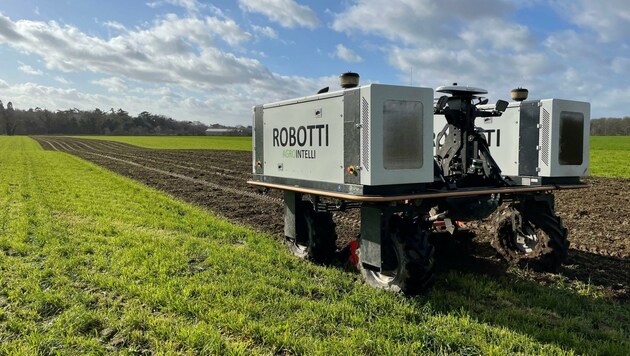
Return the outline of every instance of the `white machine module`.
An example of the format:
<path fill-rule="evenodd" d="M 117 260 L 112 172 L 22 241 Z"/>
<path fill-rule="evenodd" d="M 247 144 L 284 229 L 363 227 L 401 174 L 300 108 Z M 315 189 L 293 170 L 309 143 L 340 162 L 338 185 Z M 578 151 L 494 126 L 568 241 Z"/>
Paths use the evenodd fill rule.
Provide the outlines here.
<path fill-rule="evenodd" d="M 531 185 L 560 182 L 569 177 L 580 177 L 588 175 L 589 157 L 590 103 L 557 99 L 546 99 L 510 103 L 506 111 L 499 117 L 478 118 L 474 125 L 484 130 L 492 156 L 502 171 L 502 175 L 512 177 L 518 184 Z M 446 122 L 442 115 L 436 115 L 434 130 L 436 134 L 441 131 Z M 480 106 L 479 109 L 490 108 L 492 106 Z"/>
<path fill-rule="evenodd" d="M 264 163 L 265 171 L 268 175 L 285 178 L 298 178 L 318 181 L 343 182 L 343 170 L 339 168 L 343 165 L 343 146 L 343 93 L 333 93 L 292 101 L 269 104 L 263 106 Z"/>
<path fill-rule="evenodd" d="M 432 144 L 433 124 L 433 89 L 426 88 L 373 84 L 364 86 L 258 106 L 254 108 L 254 138 L 253 143 L 254 179 L 271 183 L 284 184 L 359 194 L 366 194 L 365 186 L 411 185 L 432 182 L 434 177 Z"/>

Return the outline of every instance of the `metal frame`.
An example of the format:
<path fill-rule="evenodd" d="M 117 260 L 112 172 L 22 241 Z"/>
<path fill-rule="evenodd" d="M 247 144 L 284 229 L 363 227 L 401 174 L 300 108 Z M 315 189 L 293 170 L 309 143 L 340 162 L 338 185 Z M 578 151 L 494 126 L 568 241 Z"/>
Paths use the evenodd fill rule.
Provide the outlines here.
<path fill-rule="evenodd" d="M 591 187 L 586 183 L 574 184 L 562 184 L 535 186 L 519 186 L 499 188 L 460 188 L 456 191 L 436 190 L 426 190 L 422 193 L 416 194 L 394 195 L 356 195 L 345 193 L 338 193 L 316 189 L 254 181 L 249 180 L 247 183 L 253 185 L 268 188 L 295 192 L 304 194 L 308 194 L 360 202 L 372 202 L 377 203 L 421 199 L 429 199 L 451 197 L 460 197 L 499 194 L 512 194 L 538 192 L 567 189 L 579 189 Z"/>

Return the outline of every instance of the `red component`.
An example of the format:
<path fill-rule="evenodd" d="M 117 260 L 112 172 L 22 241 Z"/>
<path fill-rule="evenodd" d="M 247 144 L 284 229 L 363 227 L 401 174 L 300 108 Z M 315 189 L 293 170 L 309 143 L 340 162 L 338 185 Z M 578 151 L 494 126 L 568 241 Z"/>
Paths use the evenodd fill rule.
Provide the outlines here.
<path fill-rule="evenodd" d="M 434 228 L 438 231 L 442 231 L 446 229 L 445 222 L 443 221 L 441 221 L 437 220 L 439 221 L 434 221 L 433 224 Z"/>
<path fill-rule="evenodd" d="M 352 240 L 349 245 L 350 253 L 348 260 L 350 264 L 355 265 L 357 265 L 359 261 L 359 258 L 356 252 L 359 247 L 359 243 L 358 240 Z"/>
<path fill-rule="evenodd" d="M 350 166 L 347 168 L 347 172 L 350 174 L 354 174 L 355 173 L 355 169 L 354 166 Z"/>

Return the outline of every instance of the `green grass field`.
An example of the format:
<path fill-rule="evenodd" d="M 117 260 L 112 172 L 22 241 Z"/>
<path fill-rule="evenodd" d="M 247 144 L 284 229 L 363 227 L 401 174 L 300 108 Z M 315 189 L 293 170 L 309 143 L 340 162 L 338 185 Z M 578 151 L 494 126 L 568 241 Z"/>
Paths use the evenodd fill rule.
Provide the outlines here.
<path fill-rule="evenodd" d="M 371 355 L 437 353 L 474 354 L 626 354 L 630 346 L 630 306 L 607 299 L 592 286 L 561 280 L 547 286 L 531 280 L 526 274 L 513 272 L 507 277 L 492 277 L 481 274 L 454 272 L 440 275 L 433 289 L 424 296 L 408 298 L 369 288 L 360 282 L 358 274 L 340 268 L 315 266 L 290 255 L 276 238 L 222 220 L 201 209 L 179 201 L 68 154 L 41 150 L 35 141 L 25 137 L 0 137 L 0 334 L 0 354 L 99 354 L 103 353 L 266 354 L 366 354 Z"/>
<path fill-rule="evenodd" d="M 590 143 L 590 161 L 591 175 L 595 176 L 614 177 L 623 177 L 630 178 L 630 136 L 592 136 Z"/>
<path fill-rule="evenodd" d="M 241 150 L 252 151 L 252 145 L 251 137 L 204 136 L 77 136 L 75 137 L 83 138 L 114 141 L 134 145 L 141 147 L 157 149 L 212 149 L 235 150 Z"/>

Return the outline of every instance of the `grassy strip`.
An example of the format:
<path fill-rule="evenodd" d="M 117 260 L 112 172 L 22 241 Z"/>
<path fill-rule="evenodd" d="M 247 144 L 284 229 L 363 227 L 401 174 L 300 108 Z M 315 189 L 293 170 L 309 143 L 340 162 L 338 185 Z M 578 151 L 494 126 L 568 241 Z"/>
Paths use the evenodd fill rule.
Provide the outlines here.
<path fill-rule="evenodd" d="M 271 354 L 275 353 L 342 354 L 408 354 L 431 353 L 491 354 L 566 354 L 581 353 L 624 354 L 629 348 L 630 307 L 605 299 L 590 287 L 561 282 L 543 287 L 522 275 L 498 279 L 480 275 L 453 272 L 440 276 L 433 291 L 419 298 L 406 298 L 365 287 L 356 274 L 339 269 L 315 266 L 290 256 L 274 237 L 230 224 L 198 209 L 64 153 L 40 151 L 31 139 L 2 137 L 0 141 L 0 303 L 0 354 L 136 352 L 208 354 Z"/>
<path fill-rule="evenodd" d="M 630 178 L 630 136 L 613 136 L 609 137 L 603 136 L 593 136 L 590 142 L 590 161 L 591 175 L 595 176 L 612 177 L 619 177 Z"/>
<path fill-rule="evenodd" d="M 630 152 L 630 136 L 592 136 L 590 139 L 590 144 L 591 150 L 613 150 Z"/>
<path fill-rule="evenodd" d="M 134 145 L 141 147 L 157 149 L 198 149 L 221 150 L 239 150 L 252 151 L 252 142 L 251 137 L 204 136 L 77 136 L 77 137 L 90 139 L 114 141 Z"/>

